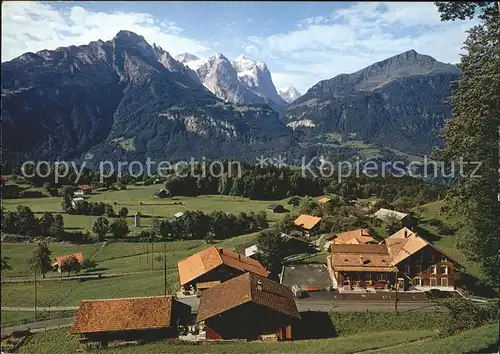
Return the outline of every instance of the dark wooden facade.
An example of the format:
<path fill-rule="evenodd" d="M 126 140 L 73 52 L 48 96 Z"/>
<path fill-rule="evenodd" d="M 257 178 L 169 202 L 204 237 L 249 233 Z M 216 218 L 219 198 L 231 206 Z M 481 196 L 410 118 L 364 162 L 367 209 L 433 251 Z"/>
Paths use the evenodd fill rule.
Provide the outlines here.
<path fill-rule="evenodd" d="M 275 334 L 278 340 L 292 340 L 292 325 L 296 319 L 255 303 L 249 302 L 208 319 L 204 320 L 207 339 L 235 339 L 258 340 L 263 335 Z"/>
<path fill-rule="evenodd" d="M 432 246 L 428 245 L 399 263 L 397 264 L 399 277 L 405 277 L 405 288 L 410 288 L 414 287 L 418 289 L 434 288 L 453 289 L 461 277 L 458 264 L 447 257 Z"/>

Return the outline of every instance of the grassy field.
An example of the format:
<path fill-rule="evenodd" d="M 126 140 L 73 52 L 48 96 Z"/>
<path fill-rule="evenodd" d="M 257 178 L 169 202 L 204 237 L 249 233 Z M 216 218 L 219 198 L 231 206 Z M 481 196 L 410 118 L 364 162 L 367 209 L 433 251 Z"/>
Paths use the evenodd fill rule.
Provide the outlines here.
<path fill-rule="evenodd" d="M 142 229 L 133 227 L 133 214 L 140 212 L 143 216 L 141 220 L 141 227 L 148 227 L 151 223 L 151 217 L 170 218 L 176 213 L 188 210 L 198 210 L 208 213 L 217 210 L 232 213 L 265 211 L 268 206 L 273 203 L 280 203 L 290 210 L 291 206 L 284 200 L 270 201 L 259 201 L 241 197 L 218 195 L 207 195 L 195 197 L 179 197 L 163 199 L 158 199 L 153 195 L 160 189 L 162 185 L 152 185 L 148 186 L 128 186 L 126 190 L 116 191 L 96 192 L 88 197 L 88 201 L 97 202 L 103 202 L 113 205 L 116 212 L 122 207 L 127 207 L 130 216 L 126 219 L 132 227 L 131 232 L 136 232 Z M 20 204 L 29 206 L 38 215 L 45 211 L 60 213 L 61 197 L 45 197 L 40 198 L 5 199 L 1 202 L 5 210 L 14 210 Z M 63 214 L 65 227 L 68 231 L 75 230 L 91 230 L 97 216 L 74 215 Z M 279 220 L 284 214 L 268 213 L 268 218 L 271 222 Z"/>
<path fill-rule="evenodd" d="M 164 292 L 163 258 L 159 261 L 158 256 L 164 257 L 164 245 L 167 245 L 167 274 L 169 287 L 168 292 L 172 293 L 178 288 L 177 261 L 201 250 L 208 246 L 203 241 L 197 240 L 182 241 L 153 244 L 154 257 L 151 256 L 151 245 L 144 243 L 110 243 L 103 246 L 99 245 L 84 245 L 90 248 L 84 248 L 84 255 L 92 254 L 98 265 L 96 272 L 109 274 L 139 272 L 143 272 L 139 275 L 133 274 L 116 277 L 81 281 L 76 280 L 37 282 L 37 292 L 38 306 L 53 306 L 78 305 L 79 301 L 83 299 L 160 295 Z M 2 306 L 30 306 L 34 304 L 34 283 L 1 283 Z M 23 264 L 22 259 L 30 256 L 34 245 L 2 245 L 2 254 L 11 257 L 12 264 Z M 233 248 L 239 244 L 247 243 L 256 238 L 257 233 L 253 233 L 236 237 L 216 243 L 217 247 Z M 62 250 L 62 254 L 80 251 L 82 246 L 70 245 L 50 244 L 48 248 Z M 3 271 L 2 277 L 6 278 L 14 276 L 32 276 L 25 265 L 24 272 L 20 270 Z M 59 277 L 59 273 L 51 272 L 46 276 Z"/>
<path fill-rule="evenodd" d="M 417 230 L 421 235 L 423 237 L 430 241 L 452 257 L 463 266 L 464 266 L 467 273 L 481 279 L 483 274 L 478 264 L 466 260 L 462 252 L 456 248 L 456 237 L 453 235 L 442 235 L 436 226 L 431 225 L 429 222 L 434 219 L 449 223 L 454 223 L 458 218 L 452 215 L 451 216 L 440 213 L 439 208 L 443 205 L 443 201 L 436 201 L 438 202 L 429 203 L 421 206 L 422 211 L 420 214 L 421 219 Z"/>
<path fill-rule="evenodd" d="M 106 350 L 100 350 L 96 352 L 112 354 L 147 353 L 215 353 L 219 354 L 248 353 L 353 353 L 368 350 L 380 349 L 379 353 L 395 353 L 455 354 L 478 352 L 496 352 L 498 348 L 498 328 L 496 324 L 482 327 L 463 332 L 457 335 L 445 338 L 437 338 L 433 331 L 387 331 L 375 333 L 354 335 L 336 338 L 267 343 L 254 342 L 248 343 L 205 343 L 196 345 L 178 344 L 169 344 L 162 342 L 148 344 L 137 347 L 111 348 Z M 63 329 L 33 334 L 18 351 L 24 353 L 66 353 L 75 352 L 78 348 L 77 337 L 69 333 L 67 329 Z"/>
<path fill-rule="evenodd" d="M 34 312 L 18 311 L 1 311 L 1 323 L 2 327 L 7 327 L 19 325 L 21 324 L 35 322 Z M 37 313 L 36 321 L 40 321 L 54 319 L 69 317 L 75 316 L 76 311 L 55 311 L 49 312 L 45 311 L 43 312 Z"/>
<path fill-rule="evenodd" d="M 148 344 L 138 347 L 111 348 L 106 350 L 101 350 L 97 352 L 122 354 L 135 353 L 225 353 L 231 354 L 238 353 L 351 353 L 358 351 L 374 349 L 390 345 L 418 340 L 432 336 L 434 332 L 426 331 L 412 331 L 410 332 L 385 332 L 368 335 L 326 339 L 308 340 L 289 342 L 261 343 L 257 342 L 249 343 L 217 343 L 193 345 L 179 344 L 174 345 L 161 342 Z M 76 336 L 69 334 L 67 330 L 58 330 L 39 333 L 34 335 L 28 339 L 19 351 L 23 353 L 63 353 L 75 352 L 78 347 Z"/>
<path fill-rule="evenodd" d="M 498 353 L 499 347 L 499 327 L 497 323 L 462 332 L 462 333 L 453 336 L 439 339 L 424 340 L 423 342 L 409 343 L 401 347 L 382 350 L 378 353 L 393 354 L 430 354 L 473 353 Z"/>

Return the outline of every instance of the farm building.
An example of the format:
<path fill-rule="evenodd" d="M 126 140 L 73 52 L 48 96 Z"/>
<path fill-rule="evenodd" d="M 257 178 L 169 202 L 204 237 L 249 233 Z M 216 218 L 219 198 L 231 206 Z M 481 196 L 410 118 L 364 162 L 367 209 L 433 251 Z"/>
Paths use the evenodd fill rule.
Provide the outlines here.
<path fill-rule="evenodd" d="M 267 211 L 273 213 L 281 213 L 286 212 L 286 209 L 282 206 L 284 205 L 278 204 L 272 204 L 268 206 Z"/>
<path fill-rule="evenodd" d="M 319 199 L 318 202 L 320 205 L 324 205 L 330 202 L 331 200 L 332 199 L 327 197 L 323 197 Z"/>
<path fill-rule="evenodd" d="M 266 269 L 256 260 L 241 255 L 228 249 L 211 246 L 178 262 L 178 269 L 180 284 L 184 293 L 196 290 L 204 290 L 214 286 L 247 272 L 251 272 L 267 277 L 268 273 Z"/>
<path fill-rule="evenodd" d="M 78 190 L 82 191 L 84 195 L 85 194 L 90 194 L 92 191 L 92 186 L 91 186 L 87 184 L 83 185 L 79 185 L 78 187 Z"/>
<path fill-rule="evenodd" d="M 157 296 L 153 297 L 146 297 L 96 300 L 82 300 L 72 328 L 71 333 L 80 335 L 80 343 L 87 344 L 96 343 L 100 347 L 107 347 L 110 342 L 119 341 L 150 341 L 176 337 L 178 333 L 177 329 L 179 324 L 189 324 L 191 320 L 191 307 L 174 299 L 170 296 Z"/>
<path fill-rule="evenodd" d="M 330 248 L 337 244 L 359 244 L 376 243 L 376 241 L 370 234 L 369 230 L 363 229 L 354 230 L 335 234 L 326 238 L 327 242 L 324 248 L 330 250 Z"/>
<path fill-rule="evenodd" d="M 64 260 L 70 258 L 70 257 L 74 257 L 79 261 L 77 262 L 82 263 L 84 259 L 83 254 L 81 253 L 77 253 L 73 254 L 70 254 L 62 256 L 57 256 L 52 264 L 52 266 L 55 270 L 57 267 L 57 271 L 60 272 L 61 272 L 61 266 Z"/>
<path fill-rule="evenodd" d="M 246 273 L 208 290 L 202 293 L 196 321 L 204 323 L 207 339 L 236 339 L 257 340 L 262 339 L 289 340 L 293 339 L 292 325 L 301 319 L 290 288 L 253 273 Z"/>
<path fill-rule="evenodd" d="M 161 189 L 157 194 L 156 196 L 161 199 L 170 197 L 170 193 L 166 190 L 165 189 Z"/>
<path fill-rule="evenodd" d="M 321 220 L 321 218 L 310 215 L 302 214 L 293 221 L 295 225 L 303 234 L 307 236 L 311 236 L 317 233 L 319 224 Z"/>
<path fill-rule="evenodd" d="M 393 218 L 400 222 L 402 226 L 408 227 L 412 227 L 412 223 L 411 216 L 408 214 L 396 211 L 383 208 L 380 208 L 378 211 L 373 214 L 373 218 L 383 221 L 385 221 L 391 218 Z"/>
<path fill-rule="evenodd" d="M 460 279 L 459 265 L 438 248 L 405 227 L 386 239 L 382 244 L 336 244 L 331 249 L 331 254 L 328 258 L 328 266 L 334 287 L 342 288 L 346 290 L 358 288 L 390 288 L 395 286 L 397 276 L 400 289 L 424 291 L 429 289 L 454 290 L 455 282 Z"/>

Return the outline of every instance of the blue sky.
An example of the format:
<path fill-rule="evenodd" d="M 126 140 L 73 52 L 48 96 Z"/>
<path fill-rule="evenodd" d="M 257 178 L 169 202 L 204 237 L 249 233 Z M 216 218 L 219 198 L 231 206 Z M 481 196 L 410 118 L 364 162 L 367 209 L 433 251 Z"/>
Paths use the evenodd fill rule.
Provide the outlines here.
<path fill-rule="evenodd" d="M 3 2 L 2 7 L 2 61 L 9 60 L 25 52 L 56 48 L 62 46 L 85 44 L 96 39 L 109 40 L 121 29 L 131 30 L 145 37 L 151 44 L 155 42 L 174 55 L 184 52 L 190 52 L 202 58 L 221 52 L 232 60 L 241 54 L 266 63 L 271 72 L 276 86 L 281 89 L 293 85 L 303 93 L 320 80 L 330 78 L 338 74 L 353 72 L 375 62 L 411 49 L 430 55 L 441 61 L 457 63 L 467 29 L 474 25 L 473 21 L 440 22 L 439 15 L 433 2 L 345 2 L 128 2 L 75 2 Z"/>

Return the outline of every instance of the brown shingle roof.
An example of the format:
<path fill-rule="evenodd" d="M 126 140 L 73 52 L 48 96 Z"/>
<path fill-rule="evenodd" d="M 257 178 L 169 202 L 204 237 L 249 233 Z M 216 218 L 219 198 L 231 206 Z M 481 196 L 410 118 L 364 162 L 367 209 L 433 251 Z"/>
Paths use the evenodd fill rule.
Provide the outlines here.
<path fill-rule="evenodd" d="M 214 246 L 211 246 L 203 250 L 178 262 L 178 268 L 180 284 L 183 285 L 218 267 L 223 264 L 241 271 L 244 272 L 252 272 L 264 276 L 268 275 L 267 270 L 256 260 L 238 254 L 228 249 L 222 248 L 218 248 Z"/>
<path fill-rule="evenodd" d="M 336 244 L 332 246 L 332 252 L 337 253 L 343 253 L 366 254 L 385 254 L 389 255 L 386 245 L 382 244 L 361 244 L 363 245 L 357 244 Z"/>
<path fill-rule="evenodd" d="M 126 298 L 116 299 L 92 300 L 82 300 L 72 329 L 72 333 L 91 333 L 113 331 L 135 330 L 159 328 L 166 328 L 172 326 L 172 310 L 173 304 L 178 302 L 169 296 L 158 296 L 156 297 Z"/>
<path fill-rule="evenodd" d="M 385 239 L 385 241 L 388 251 L 392 258 L 392 263 L 396 265 L 405 259 L 427 246 L 430 246 L 456 263 L 458 263 L 441 250 L 406 227 L 404 227 L 389 237 Z"/>
<path fill-rule="evenodd" d="M 294 224 L 305 229 L 310 230 L 316 226 L 321 220 L 322 218 L 310 215 L 302 214 L 294 220 Z"/>
<path fill-rule="evenodd" d="M 332 252 L 330 260 L 332 266 L 335 271 L 356 271 L 391 272 L 397 269 L 391 264 L 391 257 L 385 244 L 368 244 L 364 245 L 354 244 L 337 244 L 332 246 Z"/>
<path fill-rule="evenodd" d="M 239 276 L 203 292 L 200 300 L 200 304 L 198 309 L 197 322 L 202 321 L 232 309 L 248 302 L 252 302 L 271 309 L 291 317 L 300 318 L 291 290 L 285 286 L 268 279 L 252 273 L 246 273 Z"/>
<path fill-rule="evenodd" d="M 371 242 L 375 242 L 375 240 L 370 234 L 368 230 L 364 229 L 356 229 L 358 230 L 353 230 L 336 234 L 327 239 L 333 239 L 335 244 L 363 244 Z"/>

